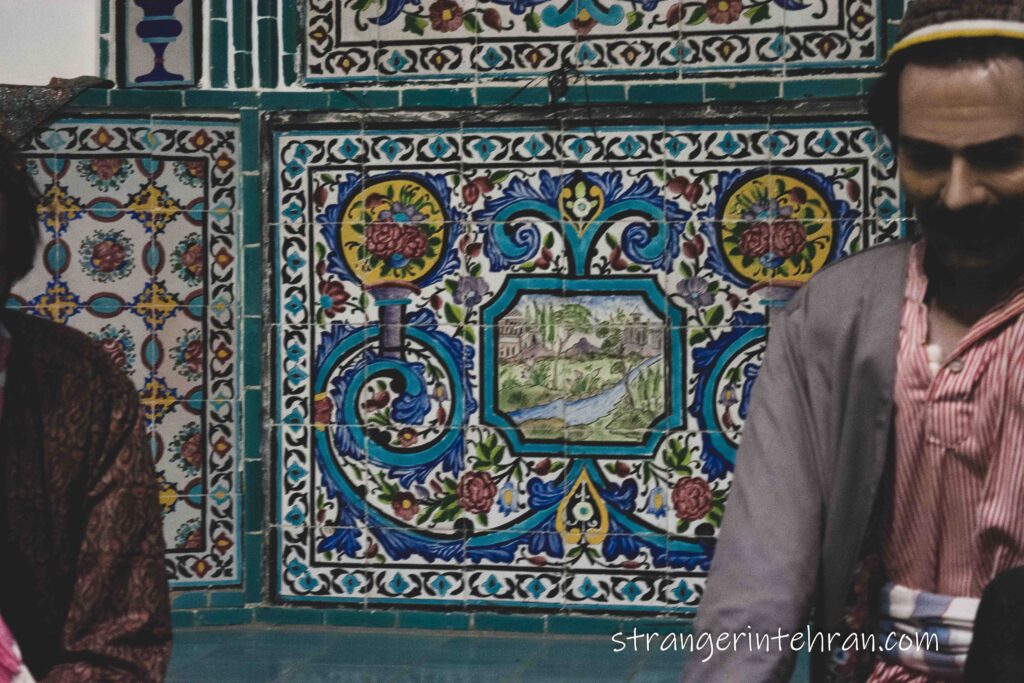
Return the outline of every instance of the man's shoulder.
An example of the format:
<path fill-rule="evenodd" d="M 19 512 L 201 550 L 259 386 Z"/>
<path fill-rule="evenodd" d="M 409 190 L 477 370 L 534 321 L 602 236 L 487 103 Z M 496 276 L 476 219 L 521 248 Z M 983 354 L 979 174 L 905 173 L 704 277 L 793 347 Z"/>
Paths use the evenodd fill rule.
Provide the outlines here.
<path fill-rule="evenodd" d="M 872 247 L 832 263 L 822 269 L 809 280 L 793 298 L 785 310 L 790 313 L 803 309 L 831 316 L 846 313 L 855 313 L 851 306 L 857 304 L 856 308 L 871 304 L 887 297 L 902 297 L 911 240 L 901 239 Z"/>
<path fill-rule="evenodd" d="M 63 383 L 68 381 L 91 385 L 97 388 L 119 386 L 128 379 L 113 364 L 108 354 L 88 335 L 73 328 L 15 310 L 3 309 L 0 319 L 11 335 L 13 345 L 11 363 L 25 363 L 41 379 Z"/>

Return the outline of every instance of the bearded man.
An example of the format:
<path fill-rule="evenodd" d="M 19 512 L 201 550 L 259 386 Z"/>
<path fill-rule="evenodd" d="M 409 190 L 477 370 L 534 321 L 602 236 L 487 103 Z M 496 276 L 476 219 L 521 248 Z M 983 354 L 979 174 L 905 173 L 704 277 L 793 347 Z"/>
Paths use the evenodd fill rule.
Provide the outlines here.
<path fill-rule="evenodd" d="M 871 116 L 896 147 L 900 183 L 918 218 L 914 238 L 874 248 L 823 269 L 775 319 L 737 459 L 738 467 L 695 630 L 705 634 L 769 634 L 802 632 L 810 616 L 821 635 L 872 634 L 882 653 L 812 643 L 812 680 L 929 681 L 970 680 L 1022 680 L 1020 628 L 992 652 L 993 641 L 971 643 L 980 596 L 998 575 L 1020 594 L 1021 572 L 1003 574 L 1024 564 L 1024 238 L 1024 3 L 1019 0 L 918 0 L 910 5 L 871 101 Z M 788 680 L 796 657 L 787 639 L 782 647 L 741 647 L 690 656 L 684 677 L 688 682 Z M 892 647 L 906 633 L 926 647 Z"/>

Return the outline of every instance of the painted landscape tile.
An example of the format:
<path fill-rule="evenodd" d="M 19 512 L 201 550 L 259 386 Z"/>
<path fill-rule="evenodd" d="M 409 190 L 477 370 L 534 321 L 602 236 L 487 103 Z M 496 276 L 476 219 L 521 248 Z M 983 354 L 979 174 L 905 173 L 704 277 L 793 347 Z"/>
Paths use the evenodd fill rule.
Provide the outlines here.
<path fill-rule="evenodd" d="M 319 600 L 371 604 L 428 604 L 621 611 L 691 611 L 699 599 L 772 313 L 826 263 L 899 234 L 883 207 L 899 203 L 889 151 L 866 124 L 837 123 L 744 127 L 669 123 L 556 130 L 531 124 L 463 124 L 454 131 L 415 127 L 307 130 L 294 126 L 273 129 L 275 250 L 274 299 L 274 437 L 277 593 L 285 601 Z"/>

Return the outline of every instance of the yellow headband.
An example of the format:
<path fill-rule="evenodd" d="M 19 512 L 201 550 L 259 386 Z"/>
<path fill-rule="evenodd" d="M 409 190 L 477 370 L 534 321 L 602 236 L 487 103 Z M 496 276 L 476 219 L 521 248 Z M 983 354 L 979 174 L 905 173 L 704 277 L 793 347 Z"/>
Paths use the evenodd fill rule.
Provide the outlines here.
<path fill-rule="evenodd" d="M 897 53 L 911 47 L 927 43 L 956 39 L 981 38 L 1004 38 L 1024 40 L 1024 22 L 1000 20 L 958 20 L 933 25 L 917 30 L 902 38 L 890 49 L 887 59 L 891 59 Z"/>

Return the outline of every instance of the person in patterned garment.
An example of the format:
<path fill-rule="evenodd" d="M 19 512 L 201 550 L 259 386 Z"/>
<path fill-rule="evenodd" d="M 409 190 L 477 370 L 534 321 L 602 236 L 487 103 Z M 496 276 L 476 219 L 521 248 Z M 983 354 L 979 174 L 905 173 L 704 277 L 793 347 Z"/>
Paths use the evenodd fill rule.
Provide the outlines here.
<path fill-rule="evenodd" d="M 1024 0 L 917 0 L 910 4 L 871 101 L 871 117 L 895 145 L 901 186 L 917 217 L 914 237 L 868 250 L 819 271 L 772 322 L 771 335 L 754 392 L 730 498 L 695 628 L 698 635 L 749 634 L 749 640 L 689 656 L 684 673 L 686 682 L 788 680 L 798 649 L 810 649 L 812 680 L 916 683 L 951 680 L 996 681 L 1024 680 L 1024 343 Z M 807 633 L 802 641 L 767 641 L 764 635 Z"/>
<path fill-rule="evenodd" d="M 78 331 L 13 310 L 0 310 L 0 577 L 0 681 L 82 682 L 87 681 L 161 681 L 165 674 L 171 646 L 170 607 L 156 475 L 147 449 L 137 391 L 94 342 Z M 0 301 L 6 300 L 12 284 L 27 273 L 33 264 L 38 238 L 36 203 L 38 192 L 13 153 L 16 144 L 92 80 L 52 82 L 50 88 L 0 87 Z"/>

